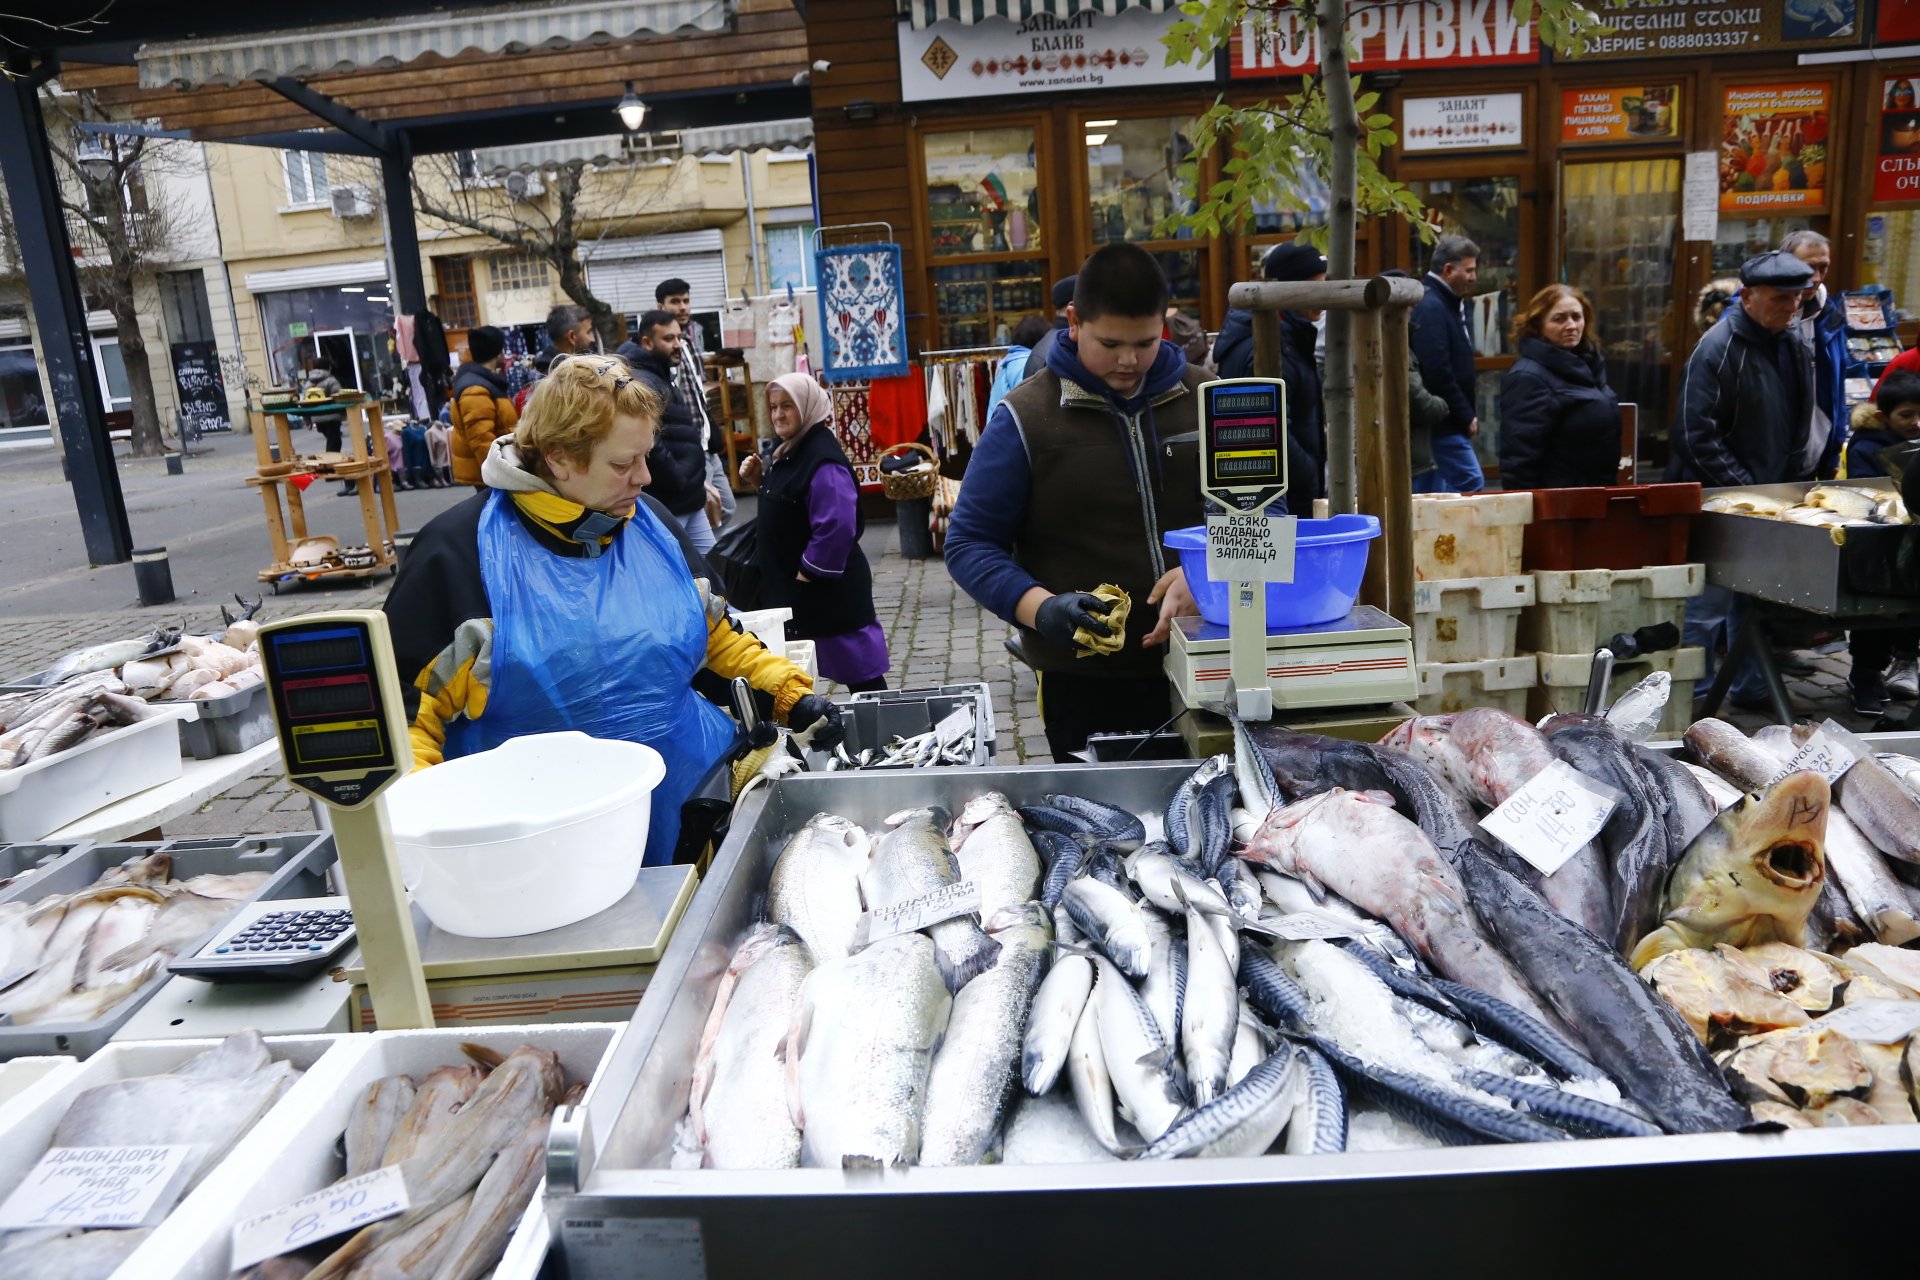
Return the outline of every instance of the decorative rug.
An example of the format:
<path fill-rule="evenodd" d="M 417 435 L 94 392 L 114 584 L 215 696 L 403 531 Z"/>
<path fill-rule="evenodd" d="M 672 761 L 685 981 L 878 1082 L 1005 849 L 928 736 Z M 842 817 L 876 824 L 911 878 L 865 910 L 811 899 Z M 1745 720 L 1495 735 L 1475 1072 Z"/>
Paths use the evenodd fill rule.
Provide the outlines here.
<path fill-rule="evenodd" d="M 820 373 L 829 383 L 904 375 L 909 365 L 904 316 L 904 297 L 900 247 L 892 242 L 822 248 L 815 252 L 824 360 Z"/>

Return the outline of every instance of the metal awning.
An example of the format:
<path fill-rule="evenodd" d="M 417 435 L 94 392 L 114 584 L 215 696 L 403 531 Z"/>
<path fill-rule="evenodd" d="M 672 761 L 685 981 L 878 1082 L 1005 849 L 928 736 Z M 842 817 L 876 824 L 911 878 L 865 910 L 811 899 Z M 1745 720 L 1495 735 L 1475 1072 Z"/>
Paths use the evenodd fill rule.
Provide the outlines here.
<path fill-rule="evenodd" d="M 682 130 L 679 135 L 683 153 L 690 155 L 703 155 L 764 150 L 809 149 L 814 143 L 813 122 L 809 117 Z"/>
<path fill-rule="evenodd" d="M 450 58 L 469 51 L 493 54 L 611 43 L 641 36 L 726 31 L 734 15 L 731 0 L 551 0 L 547 2 L 404 16 L 373 22 L 307 27 L 235 37 L 143 44 L 136 52 L 141 88 L 186 88 L 404 66 L 428 54 Z"/>
<path fill-rule="evenodd" d="M 900 13 L 910 18 L 914 29 L 923 29 L 939 22 L 956 22 L 970 25 L 993 19 L 1004 19 L 1016 22 L 1039 16 L 1067 19 L 1079 13 L 1096 13 L 1111 16 L 1129 10 L 1165 12 L 1176 7 L 1180 0 L 900 0 Z"/>
<path fill-rule="evenodd" d="M 559 169 L 575 163 L 602 167 L 632 162 L 634 156 L 620 135 L 603 135 L 507 147 L 479 148 L 474 151 L 475 164 L 479 175 L 498 176 L 508 172 L 534 172 Z"/>

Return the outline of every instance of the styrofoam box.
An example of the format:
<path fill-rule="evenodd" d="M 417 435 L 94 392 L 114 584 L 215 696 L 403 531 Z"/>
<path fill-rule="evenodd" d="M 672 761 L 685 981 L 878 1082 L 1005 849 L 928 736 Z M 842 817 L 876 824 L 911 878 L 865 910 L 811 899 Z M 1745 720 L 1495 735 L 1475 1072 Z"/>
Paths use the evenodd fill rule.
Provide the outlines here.
<path fill-rule="evenodd" d="M 735 616 L 744 630 L 756 636 L 776 656 L 790 657 L 783 625 L 793 617 L 790 607 L 750 611 L 735 611 Z"/>
<path fill-rule="evenodd" d="M 785 642 L 785 651 L 784 656 L 805 674 L 817 682 L 819 678 L 817 667 L 816 642 L 812 640 L 794 640 Z"/>
<path fill-rule="evenodd" d="M 1518 641 L 1522 650 L 1569 655 L 1608 643 L 1614 635 L 1663 622 L 1682 627 L 1688 602 L 1701 593 L 1705 585 L 1705 565 L 1696 563 L 1623 570 L 1545 570 L 1536 572 L 1536 601 L 1521 616 Z"/>
<path fill-rule="evenodd" d="M 220 1043 L 219 1039 L 112 1043 L 73 1070 L 43 1079 L 5 1112 L 6 1125 L 0 1128 L 0 1189 L 12 1190 L 45 1153 L 57 1126 L 75 1099 L 89 1088 L 122 1080 L 167 1073 Z M 274 1059 L 291 1062 L 305 1073 L 173 1210 L 164 1224 L 113 1273 L 112 1280 L 152 1280 L 174 1274 L 160 1245 L 166 1227 L 215 1215 L 224 1171 L 235 1165 L 257 1165 L 284 1119 L 308 1111 L 331 1093 L 346 1062 L 334 1055 L 335 1046 L 351 1038 L 331 1036 L 268 1037 L 265 1042 Z M 162 739 L 173 745 L 171 731 Z"/>
<path fill-rule="evenodd" d="M 237 1150 L 194 1194 L 201 1210 L 191 1217 L 177 1212 L 162 1225 L 134 1260 L 152 1253 L 157 1269 L 140 1273 L 143 1280 L 224 1280 L 231 1275 L 231 1232 L 236 1223 L 283 1207 L 336 1181 L 345 1173 L 339 1143 L 355 1107 L 376 1080 L 401 1073 L 419 1078 L 437 1067 L 466 1063 L 460 1045 L 473 1042 L 505 1054 L 525 1043 L 557 1053 L 570 1083 L 594 1077 L 607 1059 L 624 1024 L 546 1024 L 515 1027 L 460 1028 L 443 1031 L 387 1031 L 341 1038 L 344 1069 L 329 1073 L 326 1092 L 308 1091 L 301 1109 L 280 1108 L 254 1131 L 243 1160 Z M 129 1272 L 114 1280 L 133 1280 Z M 540 1209 L 539 1193 L 531 1208 Z"/>
<path fill-rule="evenodd" d="M 1412 502 L 1413 546 L 1416 578 L 1436 580 L 1512 576 L 1521 573 L 1525 527 L 1533 521 L 1533 493 L 1523 491 L 1512 493 L 1414 495 Z"/>
<path fill-rule="evenodd" d="M 492 1273 L 491 1280 L 539 1280 L 551 1243 L 551 1231 L 542 1196 L 537 1195 L 527 1210 L 509 1241 L 504 1254 Z"/>
<path fill-rule="evenodd" d="M 177 723 L 192 711 L 183 705 L 134 724 L 106 731 L 55 755 L 0 773 L 0 842 L 37 841 L 74 820 L 116 801 L 182 776 L 182 762 Z"/>
<path fill-rule="evenodd" d="M 1538 666 L 1533 655 L 1452 663 L 1416 663 L 1419 693 L 1414 704 L 1421 715 L 1445 714 L 1478 707 L 1501 709 L 1517 716 L 1526 712 L 1528 699 L 1538 680 Z"/>
<path fill-rule="evenodd" d="M 1522 609 L 1535 601 L 1534 577 L 1530 574 L 1498 577 L 1430 580 L 1415 582 L 1414 615 L 1414 646 L 1418 663 L 1447 663 L 1511 658 L 1516 652 L 1516 635 Z"/>
<path fill-rule="evenodd" d="M 0 1063 L 0 1132 L 4 1132 L 10 1125 L 16 1106 L 23 1111 L 33 1105 L 33 1098 L 42 1090 L 57 1089 L 62 1076 L 77 1068 L 78 1060 L 72 1056 L 50 1055 L 17 1058 Z"/>
<path fill-rule="evenodd" d="M 1684 647 L 1617 661 L 1608 689 L 1609 705 L 1654 671 L 1666 671 L 1672 678 L 1670 697 L 1656 731 L 1660 737 L 1676 737 L 1692 723 L 1692 702 L 1696 685 L 1705 675 L 1705 650 L 1699 647 Z M 1592 661 L 1592 653 L 1554 654 L 1535 654 L 1539 662 L 1539 684 L 1527 710 L 1528 719 L 1536 720 L 1556 712 L 1577 712 L 1583 710 Z"/>

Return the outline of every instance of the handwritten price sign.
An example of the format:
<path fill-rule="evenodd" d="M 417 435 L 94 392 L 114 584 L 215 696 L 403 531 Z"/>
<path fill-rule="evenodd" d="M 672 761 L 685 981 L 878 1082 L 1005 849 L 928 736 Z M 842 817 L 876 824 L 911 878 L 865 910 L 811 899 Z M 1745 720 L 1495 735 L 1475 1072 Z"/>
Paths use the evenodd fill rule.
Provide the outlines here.
<path fill-rule="evenodd" d="M 1546 875 L 1552 875 L 1599 834 L 1621 797 L 1615 789 L 1577 773 L 1563 761 L 1557 761 L 1530 780 L 1485 818 L 1481 826 Z"/>
<path fill-rule="evenodd" d="M 170 1208 L 184 1180 L 181 1169 L 194 1149 L 189 1144 L 127 1147 L 59 1147 L 49 1150 L 0 1207 L 0 1229 L 32 1229 L 52 1227 L 127 1228 L 145 1226 L 156 1208 Z"/>
<path fill-rule="evenodd" d="M 394 1164 L 340 1183 L 271 1212 L 234 1225 L 232 1268 L 238 1272 L 270 1258 L 405 1212 L 410 1207 L 401 1167 Z"/>

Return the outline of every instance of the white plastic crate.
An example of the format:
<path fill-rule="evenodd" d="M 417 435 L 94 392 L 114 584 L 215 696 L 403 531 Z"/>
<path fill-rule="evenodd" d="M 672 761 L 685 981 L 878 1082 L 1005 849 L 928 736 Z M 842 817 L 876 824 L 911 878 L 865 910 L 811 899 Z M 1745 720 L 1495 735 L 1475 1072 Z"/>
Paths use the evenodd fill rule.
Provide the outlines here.
<path fill-rule="evenodd" d="M 613 1024 L 545 1024 L 532 1026 L 465 1028 L 437 1031 L 387 1031 L 342 1038 L 343 1069 L 329 1073 L 324 1094 L 310 1091 L 299 1111 L 282 1108 L 256 1129 L 244 1161 L 237 1150 L 194 1194 L 201 1210 L 190 1219 L 178 1212 L 159 1228 L 135 1259 L 151 1255 L 151 1269 L 140 1273 L 142 1280 L 228 1280 L 233 1227 L 240 1222 L 285 1206 L 338 1180 L 344 1172 L 339 1143 L 355 1106 L 376 1080 L 400 1073 L 420 1078 L 436 1067 L 467 1062 L 460 1045 L 473 1042 L 504 1054 L 525 1043 L 557 1053 L 570 1083 L 593 1078 L 605 1062 L 624 1026 Z M 530 1209 L 540 1211 L 538 1192 Z M 133 1280 L 130 1272 L 114 1280 Z"/>
<path fill-rule="evenodd" d="M 796 666 L 806 675 L 818 682 L 816 641 L 810 640 L 795 640 L 785 642 L 785 658 Z"/>
<path fill-rule="evenodd" d="M 1706 583 L 1704 564 L 1694 563 L 1623 570 L 1549 570 L 1536 572 L 1536 600 L 1520 618 L 1519 645 L 1525 651 L 1560 654 L 1576 653 L 1606 644 L 1614 635 L 1663 622 L 1682 627 L 1688 602 L 1702 592 Z"/>
<path fill-rule="evenodd" d="M 69 823 L 111 803 L 180 777 L 183 770 L 178 722 L 194 714 L 189 704 L 175 704 L 164 714 L 98 734 L 76 746 L 32 763 L 0 772 L 0 842 L 37 841 Z"/>
<path fill-rule="evenodd" d="M 756 636 L 776 656 L 791 657 L 785 635 L 784 624 L 792 618 L 792 611 L 789 607 L 749 611 L 734 611 L 734 616 L 745 631 Z"/>
<path fill-rule="evenodd" d="M 1414 495 L 1412 502 L 1413 547 L 1416 578 L 1438 580 L 1511 576 L 1521 573 L 1525 527 L 1533 521 L 1533 494 L 1524 491 L 1512 493 Z"/>
<path fill-rule="evenodd" d="M 1534 576 L 1525 574 L 1499 577 L 1416 581 L 1414 599 L 1414 640 L 1416 660 L 1423 663 L 1449 663 L 1512 658 L 1516 651 L 1516 635 L 1522 609 L 1535 602 Z"/>
<path fill-rule="evenodd" d="M 1676 737 L 1692 723 L 1692 702 L 1696 685 L 1705 676 L 1705 650 L 1699 647 L 1684 647 L 1617 661 L 1607 690 L 1609 705 L 1654 671 L 1666 671 L 1672 678 L 1671 694 L 1656 731 L 1659 737 Z M 1535 721 L 1554 712 L 1578 712 L 1583 710 L 1592 663 L 1592 653 L 1555 654 L 1539 653 L 1539 685 L 1527 709 L 1528 718 Z"/>
<path fill-rule="evenodd" d="M 345 1060 L 333 1056 L 337 1045 L 346 1043 L 346 1038 L 331 1036 L 268 1037 L 265 1042 L 274 1059 L 294 1063 L 304 1074 L 175 1207 L 160 1228 L 113 1273 L 112 1280 L 156 1280 L 176 1273 L 161 1242 L 167 1229 L 216 1215 L 229 1167 L 257 1167 L 272 1144 L 272 1134 L 291 1117 L 303 1114 L 332 1091 Z M 0 1196 L 12 1190 L 41 1158 L 66 1112 L 78 1095 L 95 1086 L 169 1072 L 221 1042 L 210 1040 L 112 1043 L 73 1070 L 46 1077 L 7 1109 L 0 1132 Z"/>
<path fill-rule="evenodd" d="M 39 1091 L 57 1089 L 60 1078 L 78 1068 L 78 1060 L 72 1056 L 50 1055 L 17 1058 L 0 1063 L 0 1132 L 4 1132 L 12 1122 L 16 1108 L 23 1111 L 31 1106 Z"/>
<path fill-rule="evenodd" d="M 1530 695 L 1538 679 L 1538 665 L 1531 654 L 1508 658 L 1449 663 L 1417 663 L 1416 668 L 1419 692 L 1414 704 L 1421 715 L 1436 715 L 1483 707 L 1503 710 L 1517 716 L 1525 713 Z"/>

